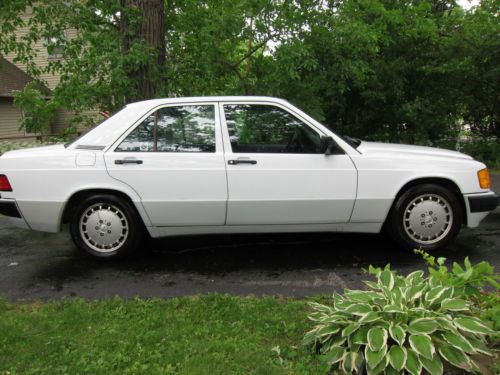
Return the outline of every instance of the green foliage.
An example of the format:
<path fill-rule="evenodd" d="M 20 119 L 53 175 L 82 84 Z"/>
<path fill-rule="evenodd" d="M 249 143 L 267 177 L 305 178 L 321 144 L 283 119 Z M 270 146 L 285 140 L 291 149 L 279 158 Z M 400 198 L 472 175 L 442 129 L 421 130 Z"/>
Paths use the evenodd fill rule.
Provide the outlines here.
<path fill-rule="evenodd" d="M 306 302 L 274 298 L 234 297 L 226 294 L 165 299 L 112 299 L 88 302 L 80 299 L 66 299 L 54 302 L 10 303 L 0 299 L 0 374 L 7 374 L 173 374 L 200 375 L 204 374 L 307 375 L 320 374 L 322 365 L 319 360 L 302 349 L 291 346 L 299 340 L 306 326 Z M 271 349 L 277 345 L 283 348 L 279 355 Z"/>
<path fill-rule="evenodd" d="M 477 160 L 481 161 L 486 164 L 489 168 L 500 169 L 500 143 L 498 140 L 481 138 L 475 138 L 469 141 L 460 143 L 460 151 L 473 157 Z"/>
<path fill-rule="evenodd" d="M 454 261 L 450 270 L 446 265 L 446 258 L 442 257 L 436 258 L 422 250 L 414 250 L 416 254 L 421 255 L 429 266 L 428 270 L 430 277 L 432 283 L 442 285 L 454 287 L 457 292 L 465 297 L 480 296 L 482 288 L 487 284 L 498 290 L 500 287 L 500 275 L 494 273 L 494 267 L 485 261 L 472 265 L 468 257 L 465 258 L 463 267 Z"/>
<path fill-rule="evenodd" d="M 34 81 L 26 85 L 23 91 L 18 91 L 14 93 L 14 105 L 22 109 L 23 115 L 20 130 L 24 130 L 28 133 L 32 133 L 41 134 L 45 128 L 49 126 L 55 115 L 57 108 L 52 101 L 47 98 L 47 94 L 40 89 L 40 85 Z"/>
<path fill-rule="evenodd" d="M 370 267 L 370 272 L 376 276 L 377 282 L 366 281 L 369 291 L 346 290 L 343 295 L 334 293 L 332 305 L 310 303 L 313 310 L 309 317 L 315 324 L 314 328 L 305 334 L 304 343 L 315 348 L 319 352 L 329 368 L 349 373 L 358 372 L 365 366 L 368 374 L 389 374 L 406 372 L 410 374 L 420 374 L 423 368 L 431 374 L 442 374 L 444 362 L 472 373 L 479 370 L 471 356 L 478 353 L 493 355 L 486 345 L 486 337 L 495 333 L 482 320 L 471 314 L 469 301 L 463 299 L 460 289 L 450 285 L 443 285 L 432 278 L 425 278 L 423 271 L 416 271 L 405 277 L 399 276 L 387 266 L 384 270 Z"/>
<path fill-rule="evenodd" d="M 493 337 L 493 341 L 498 341 L 500 329 L 500 275 L 494 272 L 494 268 L 487 262 L 483 261 L 473 266 L 466 256 L 463 266 L 454 261 L 451 268 L 446 267 L 446 258 L 442 257 L 434 257 L 422 250 L 415 250 L 415 253 L 421 255 L 429 266 L 428 271 L 433 283 L 443 285 L 455 287 L 456 292 L 471 302 L 471 309 L 485 321 L 489 321 L 496 333 Z M 483 288 L 489 285 L 490 291 L 486 292 Z"/>
<path fill-rule="evenodd" d="M 38 147 L 57 143 L 61 143 L 61 140 L 55 139 L 45 139 L 43 143 L 37 140 L 29 140 L 31 141 L 21 140 L 16 141 L 10 140 L 0 140 L 0 155 L 8 151 L 21 149 Z"/>
<path fill-rule="evenodd" d="M 232 94 L 275 95 L 291 101 L 337 132 L 369 139 L 456 147 L 461 125 L 467 125 L 474 136 L 489 137 L 491 143 L 464 146 L 464 150 L 493 166 L 498 165 L 498 141 L 500 137 L 500 107 L 498 101 L 500 46 L 498 15 L 498 0 L 485 0 L 467 12 L 453 1 L 418 0 L 414 1 L 384 0 L 307 1 L 245 0 L 165 1 L 166 64 L 159 67 L 154 52 L 142 43 L 133 43 L 124 54 L 119 22 L 125 17 L 130 20 L 131 34 L 140 22 L 140 12 L 124 7 L 119 0 L 40 1 L 33 4 L 33 17 L 29 21 L 20 17 L 32 0 L 12 0 L 0 2 L 0 53 L 15 55 L 18 61 L 26 64 L 28 73 L 38 78 L 51 72 L 63 76 L 55 91 L 53 99 L 58 105 L 79 112 L 89 109 L 115 110 L 135 95 L 136 81 L 131 73 L 147 66 L 159 88 L 157 96 L 174 96 Z M 63 39 L 62 59 L 51 60 L 46 68 L 36 67 L 34 45 L 48 38 Z M 24 39 L 15 38 L 17 26 L 29 29 Z M 77 30 L 76 36 L 62 38 L 64 30 Z"/>

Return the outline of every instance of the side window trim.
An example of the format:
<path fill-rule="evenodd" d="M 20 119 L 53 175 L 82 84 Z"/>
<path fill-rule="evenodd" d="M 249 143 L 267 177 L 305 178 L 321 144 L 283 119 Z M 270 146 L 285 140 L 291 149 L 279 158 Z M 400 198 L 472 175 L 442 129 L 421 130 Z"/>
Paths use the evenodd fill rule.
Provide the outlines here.
<path fill-rule="evenodd" d="M 106 152 L 118 153 L 122 154 L 124 151 L 117 151 L 117 149 L 124 140 L 139 126 L 150 116 L 154 113 L 157 118 L 157 113 L 161 108 L 190 106 L 214 106 L 214 118 L 215 126 L 214 130 L 215 142 L 215 152 L 210 154 L 223 153 L 223 142 L 220 131 L 222 115 L 217 101 L 204 101 L 202 102 L 185 102 L 162 104 L 152 107 L 128 127 L 126 131 L 112 143 Z M 178 152 L 175 154 L 193 154 L 193 152 Z M 144 154 L 144 152 L 132 151 L 125 151 L 131 153 L 137 153 Z M 156 154 L 162 154 L 162 152 L 152 151 Z M 157 128 L 155 125 L 155 133 L 157 132 Z M 168 154 L 172 155 L 172 153 L 163 153 Z M 155 121 L 157 121 L 156 117 Z M 156 142 L 154 142 L 155 146 Z"/>
<path fill-rule="evenodd" d="M 218 103 L 219 108 L 222 134 L 222 141 L 225 153 L 229 154 L 233 154 L 232 148 L 229 135 L 229 130 L 227 124 L 225 111 L 223 106 L 230 105 L 262 105 L 273 106 L 281 109 L 285 111 L 294 117 L 306 126 L 307 126 L 315 132 L 321 137 L 324 136 L 328 136 L 323 131 L 291 108 L 278 103 L 271 101 L 254 100 L 231 101 L 221 101 Z M 293 153 L 285 155 L 305 155 L 303 154 L 296 154 Z"/>

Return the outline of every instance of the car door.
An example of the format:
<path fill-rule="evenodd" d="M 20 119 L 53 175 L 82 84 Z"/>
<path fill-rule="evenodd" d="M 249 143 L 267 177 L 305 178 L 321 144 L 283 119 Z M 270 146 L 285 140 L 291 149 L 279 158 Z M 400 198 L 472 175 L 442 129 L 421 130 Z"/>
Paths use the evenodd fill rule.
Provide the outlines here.
<path fill-rule="evenodd" d="M 131 186 L 141 198 L 142 203 L 154 226 L 224 225 L 226 212 L 227 195 L 226 174 L 220 131 L 220 117 L 215 103 L 196 103 L 164 106 L 153 111 L 137 126 L 122 137 L 112 149 L 105 153 L 105 160 L 109 175 Z"/>
<path fill-rule="evenodd" d="M 228 185 L 227 225 L 344 223 L 349 221 L 356 195 L 357 173 L 352 161 L 347 154 L 326 155 L 322 152 L 321 141 L 322 132 L 304 121 L 284 106 L 262 102 L 227 102 L 220 104 L 220 109 L 223 114 L 223 129 Z"/>

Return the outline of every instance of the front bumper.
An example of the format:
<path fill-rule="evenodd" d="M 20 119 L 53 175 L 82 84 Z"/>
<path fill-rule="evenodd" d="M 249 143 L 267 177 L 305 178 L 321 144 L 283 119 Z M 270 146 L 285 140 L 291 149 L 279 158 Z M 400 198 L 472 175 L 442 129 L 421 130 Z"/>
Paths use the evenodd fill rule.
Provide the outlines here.
<path fill-rule="evenodd" d="M 488 212 L 494 210 L 498 206 L 500 197 L 495 194 L 490 195 L 482 195 L 468 196 L 468 200 L 470 211 L 471 213 L 484 212 Z"/>
<path fill-rule="evenodd" d="M 499 203 L 499 197 L 492 191 L 488 191 L 490 192 L 484 193 L 468 194 L 464 195 L 464 199 L 466 206 L 466 216 L 467 226 L 470 228 L 474 228 L 478 227 L 480 223 L 491 211 L 495 210 Z"/>

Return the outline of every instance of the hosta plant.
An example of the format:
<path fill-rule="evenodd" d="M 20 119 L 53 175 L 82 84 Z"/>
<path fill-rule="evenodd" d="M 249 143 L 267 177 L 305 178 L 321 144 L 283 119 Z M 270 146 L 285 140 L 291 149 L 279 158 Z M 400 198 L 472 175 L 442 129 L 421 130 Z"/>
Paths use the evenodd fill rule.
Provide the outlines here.
<path fill-rule="evenodd" d="M 343 295 L 334 293 L 331 305 L 310 303 L 314 311 L 309 317 L 315 324 L 314 328 L 305 334 L 304 343 L 313 346 L 323 357 L 331 369 L 350 374 L 354 372 L 358 373 L 365 369 L 368 374 L 421 374 L 425 371 L 433 375 L 443 373 L 443 364 L 447 363 L 470 372 L 479 371 L 471 356 L 477 353 L 493 355 L 486 345 L 486 337 L 493 332 L 484 322 L 471 314 L 469 302 L 456 294 L 453 286 L 435 285 L 420 271 L 416 271 L 405 277 L 399 276 L 387 267 L 383 270 L 373 270 L 376 276 L 376 282 L 366 281 L 369 291 L 346 290 Z"/>

